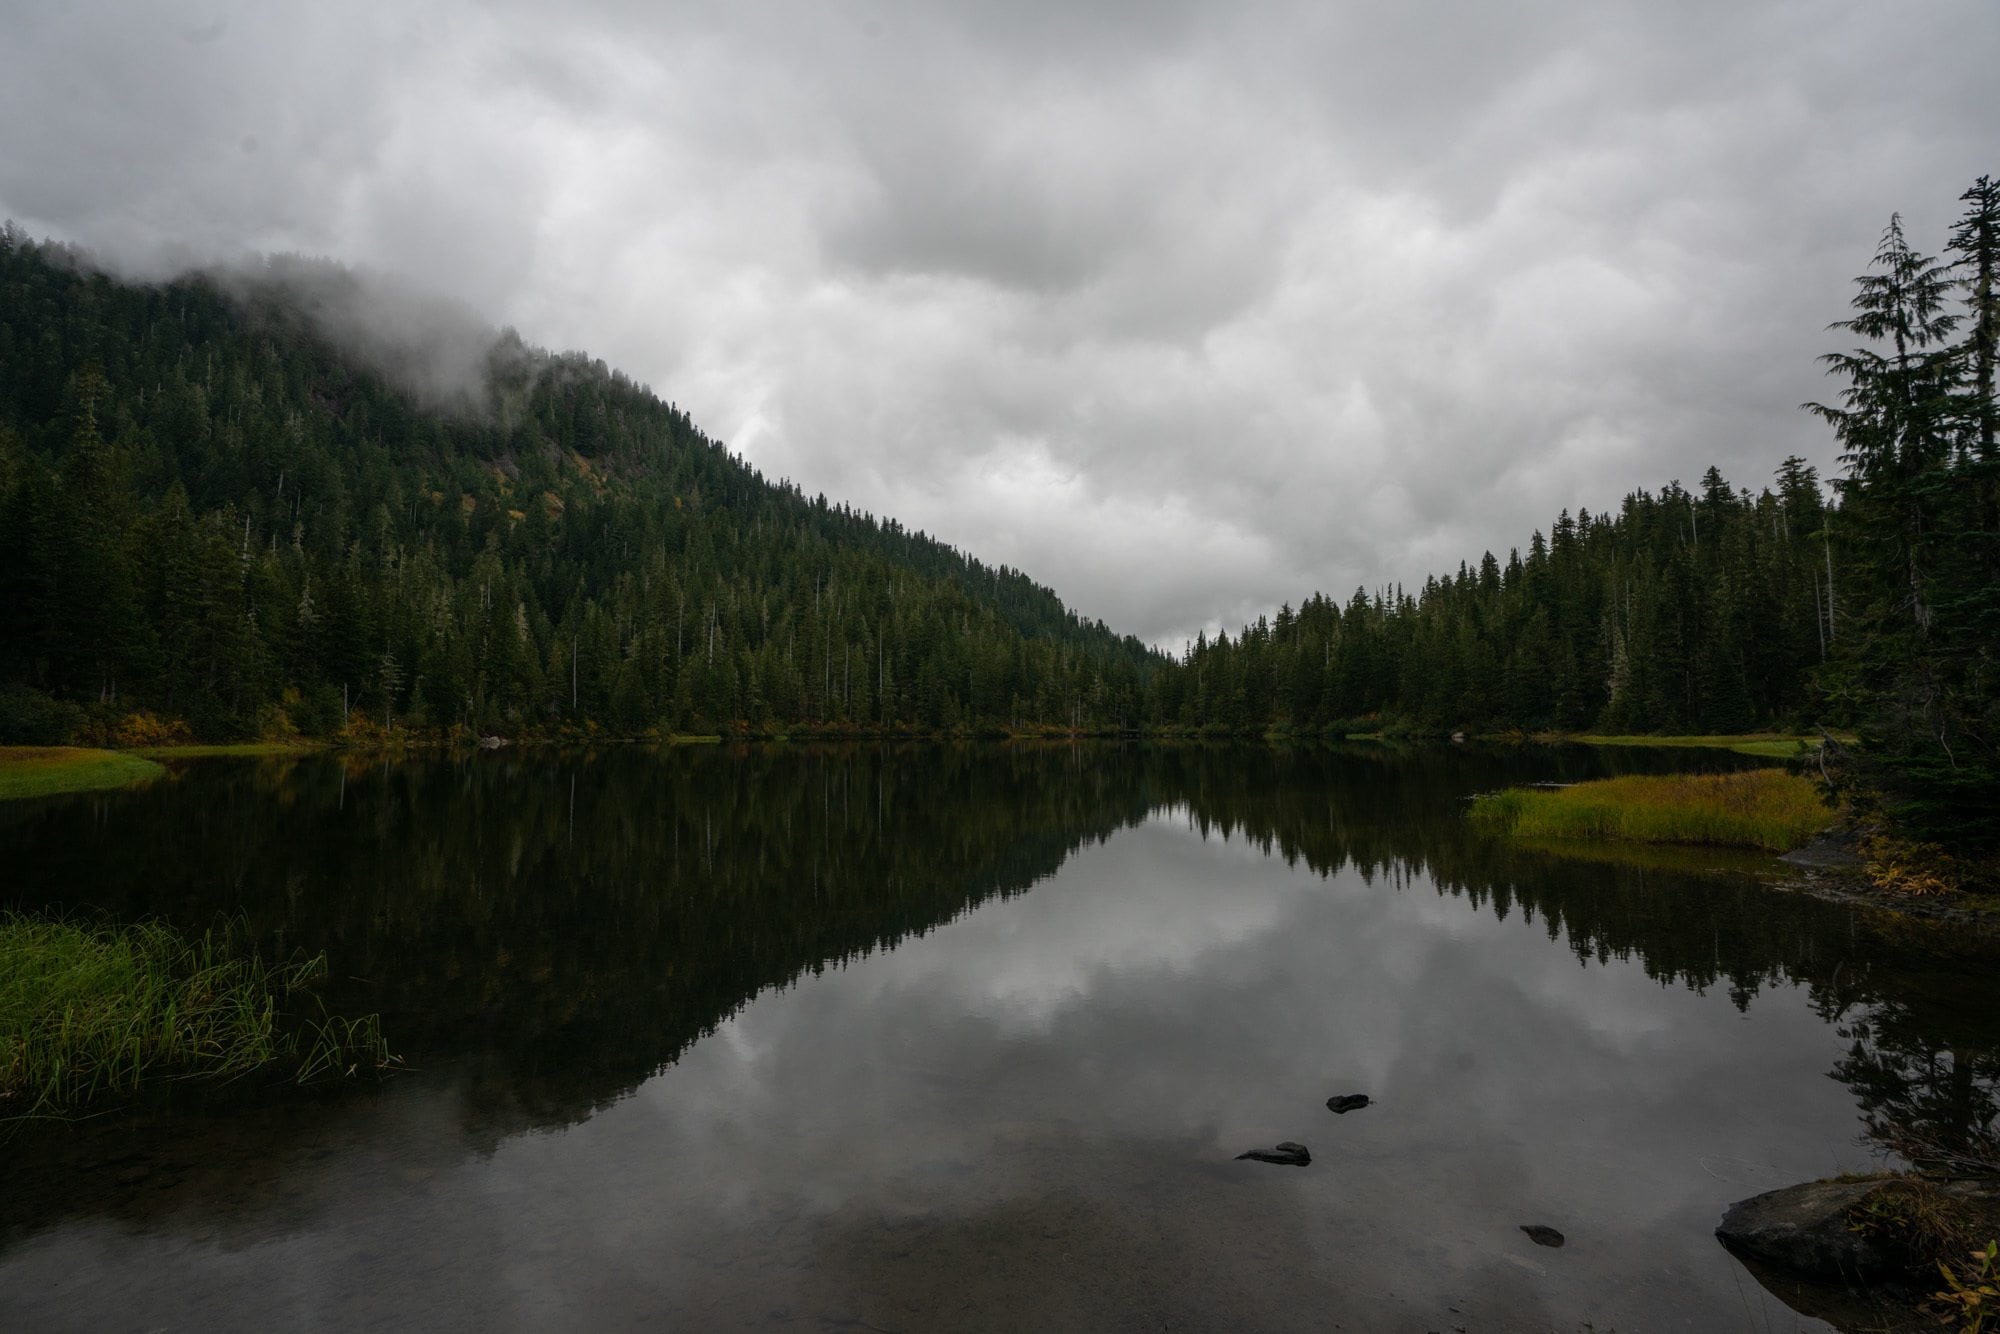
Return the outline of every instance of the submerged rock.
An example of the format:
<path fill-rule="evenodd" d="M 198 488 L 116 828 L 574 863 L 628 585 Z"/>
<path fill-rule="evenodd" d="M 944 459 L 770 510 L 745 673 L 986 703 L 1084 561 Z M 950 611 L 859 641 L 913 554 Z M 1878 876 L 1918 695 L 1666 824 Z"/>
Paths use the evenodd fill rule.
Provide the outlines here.
<path fill-rule="evenodd" d="M 1330 1097 L 1325 1105 L 1336 1114 L 1343 1114 L 1369 1106 L 1371 1102 L 1370 1096 L 1363 1094 L 1350 1094 Z"/>
<path fill-rule="evenodd" d="M 1238 1160 L 1250 1160 L 1280 1165 L 1307 1166 L 1311 1160 L 1307 1147 L 1295 1142 L 1285 1141 L 1277 1144 L 1274 1149 L 1254 1149 L 1238 1155 Z"/>
<path fill-rule="evenodd" d="M 1521 1225 L 1520 1229 L 1536 1244 L 1547 1247 L 1560 1248 L 1565 1244 L 1564 1234 L 1554 1228 L 1544 1225 L 1537 1224 L 1533 1225 Z"/>

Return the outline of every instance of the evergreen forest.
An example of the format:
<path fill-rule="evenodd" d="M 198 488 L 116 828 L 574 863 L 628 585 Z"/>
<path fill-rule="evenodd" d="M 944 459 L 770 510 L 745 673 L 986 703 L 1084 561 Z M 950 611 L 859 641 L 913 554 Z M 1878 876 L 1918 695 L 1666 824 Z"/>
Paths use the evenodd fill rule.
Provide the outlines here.
<path fill-rule="evenodd" d="M 1814 468 L 1787 458 L 1773 486 L 1752 497 L 1709 468 L 1695 492 L 1676 484 L 1628 495 L 1616 513 L 1565 512 L 1502 563 L 1492 553 L 1448 576 L 1428 578 L 1420 591 L 1357 589 L 1344 605 L 1320 593 L 1244 628 L 1237 637 L 1199 638 L 1154 687 L 1164 717 L 1196 726 L 1351 730 L 1361 718 L 1392 717 L 1422 729 L 1726 733 L 1801 722 L 1813 714 L 1812 673 L 1828 656 L 1844 555 L 1828 543 L 1829 516 Z"/>
<path fill-rule="evenodd" d="M 113 738 L 133 720 L 207 739 L 298 735 L 800 732 L 1001 734 L 1039 731 L 1329 734 L 1376 729 L 1710 733 L 1839 724 L 1861 732 L 1855 771 L 1913 833 L 1964 846 L 1990 846 L 2000 797 L 2000 464 L 1994 444 L 1995 263 L 2000 187 L 1981 177 L 1938 258 L 1919 252 L 1893 220 L 1837 329 L 1856 345 L 1824 359 L 1836 391 L 1808 408 L 1827 419 L 1844 452 L 1831 491 L 1802 459 L 1787 458 L 1754 494 L 1719 474 L 1627 495 L 1615 510 L 1565 512 L 1502 560 L 1490 553 L 1421 585 L 1323 594 L 1169 656 L 1066 609 L 1052 590 L 896 523 L 765 478 L 644 387 L 582 355 L 545 353 L 497 331 L 482 341 L 475 385 L 453 398 L 426 393 L 330 333 L 288 274 L 336 287 L 352 278 L 333 266 L 271 263 L 249 278 L 196 273 L 154 286 L 117 281 L 67 248 L 0 231 L 0 743 Z"/>
<path fill-rule="evenodd" d="M 295 283 L 190 277 L 158 286 L 125 285 L 10 229 L 0 245 L 0 679 L 12 684 L 0 739 L 47 740 L 145 710 L 206 738 L 386 730 L 713 732 L 739 725 L 857 729 L 1113 728 L 1137 724 L 1152 652 L 1068 612 L 1050 590 L 898 525 L 766 480 L 645 389 L 583 357 L 546 355 L 494 334 L 473 400 L 430 403 L 332 341 L 302 312 Z"/>

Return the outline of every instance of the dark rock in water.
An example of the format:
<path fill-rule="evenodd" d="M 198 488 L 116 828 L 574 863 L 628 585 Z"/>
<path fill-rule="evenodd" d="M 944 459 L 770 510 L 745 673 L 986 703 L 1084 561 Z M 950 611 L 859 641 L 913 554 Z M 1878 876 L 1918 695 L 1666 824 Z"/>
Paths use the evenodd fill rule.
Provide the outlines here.
<path fill-rule="evenodd" d="M 1359 1094 L 1333 1096 L 1327 1100 L 1327 1108 L 1337 1114 L 1342 1114 L 1370 1106 L 1371 1100 L 1368 1095 Z"/>
<path fill-rule="evenodd" d="M 1819 1318 L 1841 1330 L 1911 1330 L 1936 1327 L 1916 1305 L 1939 1286 L 1939 1259 L 1964 1269 L 1967 1257 L 1936 1254 L 1951 1232 L 1978 1239 L 2000 1235 L 2000 1181 L 1981 1179 L 1931 1180 L 1893 1174 L 1868 1180 L 1813 1182 L 1763 1194 L 1732 1205 L 1715 1232 L 1758 1282 L 1796 1311 Z M 1913 1225 L 1918 1218 L 1929 1218 L 1931 1226 Z"/>
<path fill-rule="evenodd" d="M 1554 1248 L 1562 1247 L 1565 1243 L 1565 1237 L 1561 1232 L 1551 1227 L 1538 1225 L 1521 1225 L 1521 1230 L 1538 1245 Z"/>
<path fill-rule="evenodd" d="M 1883 1184 L 1879 1181 L 1818 1181 L 1766 1193 L 1731 1205 L 1715 1233 L 1724 1244 L 1791 1271 L 1827 1279 L 1853 1280 L 1881 1275 L 1902 1268 L 1907 1260 L 1890 1247 L 1879 1233 L 1851 1229 L 1848 1212 Z"/>
<path fill-rule="evenodd" d="M 1307 1166 L 1311 1160 L 1307 1147 L 1295 1142 L 1285 1141 L 1277 1144 L 1274 1149 L 1255 1149 L 1238 1155 L 1238 1160 L 1250 1160 L 1281 1165 Z"/>

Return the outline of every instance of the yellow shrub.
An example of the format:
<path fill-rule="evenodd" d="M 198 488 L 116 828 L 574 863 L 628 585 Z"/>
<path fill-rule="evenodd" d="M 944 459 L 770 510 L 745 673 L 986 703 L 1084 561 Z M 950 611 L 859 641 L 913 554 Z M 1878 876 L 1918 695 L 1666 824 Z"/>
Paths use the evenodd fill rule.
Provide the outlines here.
<path fill-rule="evenodd" d="M 116 724 L 112 731 L 111 740 L 116 747 L 131 748 L 183 744 L 191 740 L 191 732 L 185 723 L 179 720 L 162 720 L 149 712 L 139 711 L 128 714 Z"/>

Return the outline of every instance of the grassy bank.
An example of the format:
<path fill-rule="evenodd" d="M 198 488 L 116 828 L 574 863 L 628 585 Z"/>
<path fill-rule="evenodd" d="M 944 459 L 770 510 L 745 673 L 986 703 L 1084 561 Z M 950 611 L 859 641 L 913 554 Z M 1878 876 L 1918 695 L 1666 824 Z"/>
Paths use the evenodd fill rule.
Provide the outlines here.
<path fill-rule="evenodd" d="M 189 940 L 160 923 L 100 927 L 5 913 L 0 916 L 0 1118 L 67 1114 L 164 1079 L 229 1079 L 269 1068 L 303 1082 L 360 1068 L 376 1069 L 389 1060 L 375 1019 L 287 1019 L 287 999 L 325 973 L 324 957 L 273 967 L 237 946 L 227 932 Z"/>
<path fill-rule="evenodd" d="M 47 796 L 78 792 L 120 788 L 153 779 L 165 772 L 160 765 L 146 758 L 124 752 L 72 747 L 0 747 L 0 800 Z"/>
<path fill-rule="evenodd" d="M 1532 840 L 1625 841 L 1743 846 L 1782 852 L 1798 845 L 1830 821 L 1833 815 L 1810 780 L 1775 768 L 1728 774 L 1615 777 L 1552 790 L 1511 789 L 1476 799 L 1470 814 L 1475 827 L 1488 834 Z"/>

